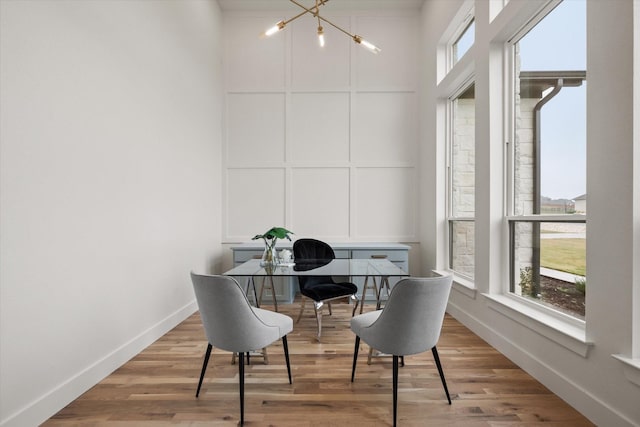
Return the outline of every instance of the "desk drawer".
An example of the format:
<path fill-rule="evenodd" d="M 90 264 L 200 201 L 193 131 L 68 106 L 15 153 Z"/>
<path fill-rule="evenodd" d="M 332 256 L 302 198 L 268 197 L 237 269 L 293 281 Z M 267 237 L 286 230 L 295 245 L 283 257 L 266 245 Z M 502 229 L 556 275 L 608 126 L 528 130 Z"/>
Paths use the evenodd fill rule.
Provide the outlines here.
<path fill-rule="evenodd" d="M 244 251 L 234 251 L 234 265 L 240 264 L 252 259 L 256 258 L 261 259 L 263 252 L 262 250 L 250 251 L 242 250 Z"/>
<path fill-rule="evenodd" d="M 352 258 L 357 259 L 385 258 L 394 263 L 394 264 L 401 263 L 408 263 L 408 251 L 382 250 L 353 250 L 352 253 Z"/>
<path fill-rule="evenodd" d="M 263 250 L 257 251 L 248 251 L 244 250 L 242 251 L 234 251 L 234 264 L 237 265 L 245 262 L 251 259 L 256 258 L 262 258 Z M 334 250 L 336 259 L 350 259 L 350 250 Z"/>
<path fill-rule="evenodd" d="M 336 259 L 349 259 L 350 257 L 350 251 L 348 250 L 334 250 L 335 255 Z"/>

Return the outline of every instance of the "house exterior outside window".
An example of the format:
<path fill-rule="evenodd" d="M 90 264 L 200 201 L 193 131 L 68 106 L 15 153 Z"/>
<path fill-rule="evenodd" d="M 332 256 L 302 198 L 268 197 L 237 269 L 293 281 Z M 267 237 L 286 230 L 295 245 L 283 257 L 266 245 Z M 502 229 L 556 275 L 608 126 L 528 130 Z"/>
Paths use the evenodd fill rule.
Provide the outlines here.
<path fill-rule="evenodd" d="M 472 82 L 460 94 L 450 101 L 451 120 L 450 151 L 450 162 L 449 189 L 450 193 L 449 214 L 449 268 L 461 276 L 472 280 L 474 276 L 475 264 L 475 160 L 475 86 Z"/>
<path fill-rule="evenodd" d="M 576 215 L 576 198 L 581 208 L 587 196 L 579 196 L 585 190 L 586 176 L 585 158 L 586 146 L 585 128 L 586 108 L 586 64 L 582 61 L 586 47 L 584 11 L 585 1 L 562 2 L 513 43 L 514 73 L 513 121 L 514 125 L 514 142 L 511 154 L 512 197 L 509 205 L 510 277 L 509 292 L 578 319 L 584 319 L 586 283 L 586 215 Z M 578 34 L 582 35 L 555 46 L 544 35 L 551 31 L 562 33 L 569 24 L 579 27 Z M 547 53 L 553 49 L 567 49 L 559 61 Z M 567 22 L 566 16 L 571 16 L 571 22 Z"/>

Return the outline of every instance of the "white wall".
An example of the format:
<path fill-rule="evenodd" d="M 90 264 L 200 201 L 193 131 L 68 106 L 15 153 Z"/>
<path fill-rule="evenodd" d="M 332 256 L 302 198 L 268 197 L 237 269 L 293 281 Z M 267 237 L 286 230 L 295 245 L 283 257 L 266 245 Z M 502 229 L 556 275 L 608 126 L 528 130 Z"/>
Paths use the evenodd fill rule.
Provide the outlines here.
<path fill-rule="evenodd" d="M 607 426 L 640 425 L 640 387 L 626 378 L 623 364 L 611 356 L 616 353 L 632 357 L 632 301 L 638 253 L 634 251 L 633 236 L 639 234 L 637 212 L 632 208 L 638 185 L 633 182 L 634 163 L 633 122 L 634 57 L 633 32 L 634 2 L 617 2 L 587 1 L 588 80 L 587 160 L 589 204 L 587 235 L 587 275 L 590 279 L 587 294 L 586 339 L 594 344 L 585 357 L 558 343 L 563 341 L 559 334 L 538 326 L 530 318 L 504 316 L 485 295 L 503 290 L 507 277 L 504 268 L 508 261 L 505 240 L 506 227 L 503 219 L 503 146 L 505 139 L 501 122 L 503 114 L 501 50 L 504 42 L 530 19 L 532 11 L 543 5 L 543 1 L 512 1 L 491 21 L 495 13 L 488 8 L 500 3 L 477 0 L 475 4 L 476 22 L 476 40 L 468 65 L 475 68 L 476 90 L 476 290 L 471 292 L 458 285 L 451 295 L 449 312 L 598 425 Z M 443 268 L 443 232 L 437 227 L 443 219 L 443 209 L 429 210 L 429 204 L 440 205 L 444 204 L 443 180 L 444 172 L 437 167 L 443 160 L 442 113 L 438 105 L 438 67 L 431 58 L 438 58 L 438 43 L 464 1 L 435 0 L 426 2 L 422 12 L 425 46 L 423 101 L 425 122 L 423 126 L 421 162 L 424 218 L 428 219 L 421 235 L 423 268 Z"/>
<path fill-rule="evenodd" d="M 0 1 L 0 340 L 0 426 L 37 425 L 196 310 L 189 275 L 190 269 L 215 270 L 220 259 L 220 155 L 221 133 L 220 11 L 216 1 L 37 1 Z"/>
<path fill-rule="evenodd" d="M 276 22 L 299 12 L 294 6 L 277 12 L 232 10 L 224 12 L 225 50 L 225 127 L 223 192 L 224 206 L 223 240 L 227 243 L 244 242 L 274 226 L 285 226 L 299 237 L 314 237 L 330 241 L 390 241 L 414 243 L 418 240 L 418 183 L 417 161 L 419 124 L 418 109 L 418 44 L 419 24 L 417 6 L 392 10 L 347 10 L 327 4 L 322 15 L 346 29 L 379 45 L 383 51 L 375 56 L 327 23 L 323 25 L 327 41 L 324 49 L 319 49 L 316 35 L 317 21 L 307 15 L 288 24 L 285 30 L 270 38 L 262 39 L 257 36 Z"/>
<path fill-rule="evenodd" d="M 425 274 L 440 263 L 444 209 L 441 112 L 437 104 L 437 43 L 464 0 L 427 0 L 418 21 L 416 10 L 336 11 L 335 21 L 365 35 L 384 49 L 377 57 L 359 49 L 345 35 L 327 30 L 328 46 L 318 54 L 312 23 L 295 22 L 278 38 L 259 40 L 256 34 L 290 12 L 225 12 L 223 19 L 215 1 L 40 1 L 0 3 L 0 426 L 35 426 L 195 310 L 188 273 L 191 268 L 220 272 L 231 254 L 219 244 L 245 240 L 273 225 L 286 225 L 300 235 L 311 234 L 330 240 L 398 240 L 412 242 L 411 274 Z M 476 53 L 465 63 L 476 68 L 477 142 L 476 271 L 477 292 L 452 292 L 450 310 L 464 323 L 599 425 L 640 425 L 640 389 L 625 378 L 621 364 L 610 354 L 631 354 L 631 310 L 634 257 L 631 229 L 639 233 L 634 209 L 632 121 L 632 2 L 589 2 L 589 142 L 588 161 L 590 198 L 589 231 L 588 272 L 587 332 L 594 345 L 586 359 L 490 308 L 483 294 L 500 288 L 505 261 L 501 238 L 502 144 L 500 103 L 492 95 L 503 77 L 488 59 L 497 26 L 522 20 L 522 11 L 534 2 L 512 0 L 490 26 L 488 7 L 500 2 L 476 1 Z M 332 205 L 321 218 L 310 204 L 318 198 Z M 225 62 L 224 90 L 218 68 Z M 220 42 L 220 26 L 225 25 L 224 48 Z M 317 184 L 329 177 L 328 189 Z M 322 120 L 307 122 L 315 114 Z"/>

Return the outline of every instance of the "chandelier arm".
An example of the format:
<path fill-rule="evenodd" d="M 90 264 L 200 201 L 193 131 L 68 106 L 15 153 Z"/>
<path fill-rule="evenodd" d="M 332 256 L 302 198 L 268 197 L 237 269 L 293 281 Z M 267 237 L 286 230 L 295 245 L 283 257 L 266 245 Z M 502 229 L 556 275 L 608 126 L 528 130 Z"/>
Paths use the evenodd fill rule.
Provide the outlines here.
<path fill-rule="evenodd" d="M 317 9 L 315 13 L 313 9 L 310 9 L 294 0 L 289 0 L 290 2 L 295 4 L 306 11 L 301 14 L 307 13 L 311 13 L 319 19 L 327 23 L 355 40 L 355 36 L 337 25 L 328 20 L 320 15 Z M 328 0 L 324 0 L 321 2 L 323 6 Z"/>
<path fill-rule="evenodd" d="M 297 0 L 288 0 L 292 3 L 303 9 L 304 11 L 292 18 L 286 21 L 282 21 L 276 25 L 278 28 L 274 27 L 275 31 L 283 29 L 286 24 L 308 13 L 312 14 L 312 16 L 318 19 L 318 33 L 321 46 L 324 46 L 323 37 L 323 30 L 320 21 L 325 22 L 351 38 L 356 43 L 365 47 L 375 54 L 379 53 L 382 50 L 371 43 L 363 39 L 361 36 L 352 34 L 336 24 L 321 16 L 319 12 L 320 7 L 326 4 L 329 0 L 315 0 L 315 7 L 309 8 L 299 3 Z M 270 35 L 271 29 L 265 34 Z"/>
<path fill-rule="evenodd" d="M 289 0 L 293 3 L 299 6 L 304 9 L 304 11 L 297 15 L 289 19 L 282 21 L 284 25 L 286 25 L 291 22 L 308 13 L 310 13 L 315 16 L 318 16 L 318 10 L 316 7 L 316 12 L 313 11 L 313 9 L 309 9 L 303 6 L 292 0 Z M 330 0 L 319 0 L 319 7 L 325 4 Z"/>
<path fill-rule="evenodd" d="M 356 36 L 353 35 L 347 31 L 343 29 L 337 25 L 326 19 L 318 15 L 318 18 L 332 26 L 350 37 L 351 38 L 355 39 Z"/>
<path fill-rule="evenodd" d="M 319 16 L 319 10 L 316 2 L 316 6 L 311 8 L 307 8 L 307 7 L 299 3 L 295 0 L 288 0 L 292 3 L 298 6 L 306 11 L 305 13 L 311 13 L 315 18 L 315 16 Z M 314 11 L 315 8 L 315 13 Z"/>
<path fill-rule="evenodd" d="M 291 2 L 304 9 L 308 12 L 313 13 L 313 9 L 316 9 L 316 12 L 318 12 L 320 6 L 324 6 L 326 3 L 330 1 L 331 0 L 320 0 L 316 1 L 316 6 L 310 9 L 302 5 L 296 1 L 294 0 L 288 0 Z"/>
<path fill-rule="evenodd" d="M 303 9 L 304 9 L 305 12 L 303 12 L 295 17 L 285 22 L 289 22 L 307 13 L 311 13 L 314 17 L 319 16 L 319 8 L 327 3 L 330 0 L 317 0 L 316 2 L 316 6 L 312 7 L 313 8 L 308 8 L 294 0 L 288 0 L 292 3 Z"/>
<path fill-rule="evenodd" d="M 313 13 L 312 11 L 306 10 L 305 11 L 291 18 L 284 21 L 283 20 L 284 25 L 285 25 L 304 15 L 308 13 Z"/>

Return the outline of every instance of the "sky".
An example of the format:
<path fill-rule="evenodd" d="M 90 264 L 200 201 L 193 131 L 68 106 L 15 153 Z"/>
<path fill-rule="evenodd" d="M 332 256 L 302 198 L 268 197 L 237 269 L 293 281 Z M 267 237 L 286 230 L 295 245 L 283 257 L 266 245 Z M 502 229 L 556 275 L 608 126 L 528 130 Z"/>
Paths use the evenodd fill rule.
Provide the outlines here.
<path fill-rule="evenodd" d="M 555 199 L 561 198 L 572 199 L 586 193 L 586 81 L 580 88 L 565 88 L 542 108 L 541 129 L 542 195 Z M 521 70 L 534 71 L 586 70 L 586 0 L 565 0 L 520 40 Z"/>

